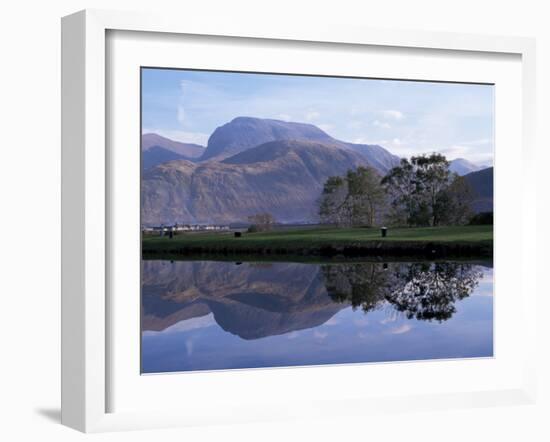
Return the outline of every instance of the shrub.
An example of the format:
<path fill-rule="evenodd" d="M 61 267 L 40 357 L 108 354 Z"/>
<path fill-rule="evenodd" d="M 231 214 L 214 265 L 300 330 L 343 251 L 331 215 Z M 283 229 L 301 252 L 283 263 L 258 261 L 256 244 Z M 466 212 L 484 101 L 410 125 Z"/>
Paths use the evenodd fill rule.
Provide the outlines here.
<path fill-rule="evenodd" d="M 469 225 L 492 225 L 493 223 L 493 212 L 480 212 L 472 217 L 470 220 Z"/>

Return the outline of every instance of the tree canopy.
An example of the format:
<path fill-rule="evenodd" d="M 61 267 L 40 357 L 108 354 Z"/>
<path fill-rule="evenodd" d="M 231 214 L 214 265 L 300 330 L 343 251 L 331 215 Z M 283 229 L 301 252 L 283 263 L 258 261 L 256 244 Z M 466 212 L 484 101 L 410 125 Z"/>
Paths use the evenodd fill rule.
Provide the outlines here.
<path fill-rule="evenodd" d="M 341 177 L 337 176 L 329 177 L 325 183 L 319 205 L 319 215 L 322 223 L 352 226 L 359 225 L 374 226 L 378 218 L 380 218 L 387 199 L 380 177 L 373 168 L 360 167 L 355 170 L 349 170 L 345 176 Z"/>

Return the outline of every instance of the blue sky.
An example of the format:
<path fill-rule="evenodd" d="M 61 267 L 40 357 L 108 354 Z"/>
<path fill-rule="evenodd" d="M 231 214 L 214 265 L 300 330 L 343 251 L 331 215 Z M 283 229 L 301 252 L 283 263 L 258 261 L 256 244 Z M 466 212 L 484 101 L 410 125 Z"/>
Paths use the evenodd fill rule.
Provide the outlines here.
<path fill-rule="evenodd" d="M 316 125 L 337 139 L 350 142 L 382 145 L 393 153 L 402 157 L 437 151 L 452 159 L 462 157 L 479 164 L 491 164 L 493 159 L 494 87 L 489 85 L 456 84 L 385 80 L 234 73 L 156 69 L 142 70 L 142 133 L 154 132 L 175 140 L 206 145 L 209 136 L 216 128 L 239 116 L 248 116 L 310 123 Z"/>

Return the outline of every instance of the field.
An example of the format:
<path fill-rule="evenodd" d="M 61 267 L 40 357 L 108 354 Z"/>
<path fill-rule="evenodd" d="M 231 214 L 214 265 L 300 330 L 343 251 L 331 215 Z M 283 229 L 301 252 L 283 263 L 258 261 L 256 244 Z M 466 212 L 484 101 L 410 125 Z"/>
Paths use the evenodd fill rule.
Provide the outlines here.
<path fill-rule="evenodd" d="M 411 228 L 389 229 L 387 238 L 382 238 L 379 229 L 357 228 L 318 228 L 285 230 L 281 229 L 268 232 L 250 233 L 244 232 L 240 238 L 235 238 L 233 232 L 215 233 L 180 233 L 172 238 L 155 236 L 144 236 L 142 243 L 143 254 L 195 254 L 208 253 L 237 254 L 241 253 L 254 254 L 342 255 L 347 256 L 397 255 L 460 256 L 492 256 L 493 236 L 493 226 L 476 226 Z"/>

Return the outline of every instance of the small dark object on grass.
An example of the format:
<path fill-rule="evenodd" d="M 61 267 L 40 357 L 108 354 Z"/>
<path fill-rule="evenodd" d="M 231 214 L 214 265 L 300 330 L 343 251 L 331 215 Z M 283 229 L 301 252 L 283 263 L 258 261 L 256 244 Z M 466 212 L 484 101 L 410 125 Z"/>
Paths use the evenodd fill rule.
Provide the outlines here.
<path fill-rule="evenodd" d="M 172 239 L 173 237 L 173 232 L 171 229 L 169 232 L 169 238 Z"/>
<path fill-rule="evenodd" d="M 387 229 L 388 231 L 387 227 L 381 227 L 381 235 L 383 238 L 387 236 Z"/>
<path fill-rule="evenodd" d="M 234 237 L 236 238 L 240 238 L 242 235 L 242 233 L 240 232 L 234 232 Z"/>

